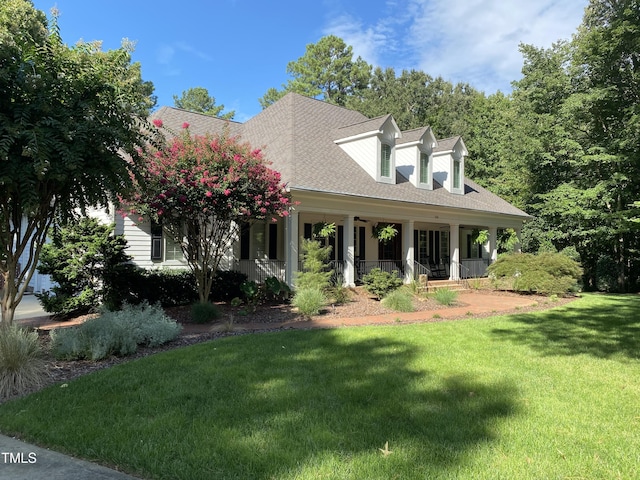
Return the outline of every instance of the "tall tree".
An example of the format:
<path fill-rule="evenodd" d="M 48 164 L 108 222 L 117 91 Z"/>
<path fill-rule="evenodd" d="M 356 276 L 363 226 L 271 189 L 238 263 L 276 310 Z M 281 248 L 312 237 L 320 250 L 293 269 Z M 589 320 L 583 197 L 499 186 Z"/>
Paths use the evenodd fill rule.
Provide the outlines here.
<path fill-rule="evenodd" d="M 637 0 L 592 0 L 585 11 L 583 23 L 570 43 L 558 44 L 547 50 L 525 47 L 524 79 L 516 84 L 515 99 L 534 119 L 531 132 L 541 143 L 540 156 L 529 160 L 537 200 L 533 206 L 548 225 L 554 225 L 556 233 L 554 240 L 557 246 L 573 245 L 581 255 L 587 285 L 597 287 L 599 275 L 612 270 L 616 272 L 613 282 L 606 282 L 618 291 L 636 288 L 640 272 L 639 244 L 635 229 L 633 202 L 640 198 L 640 154 L 637 147 L 640 143 L 640 77 L 638 71 L 640 60 L 640 6 Z"/>
<path fill-rule="evenodd" d="M 223 114 L 224 105 L 216 105 L 215 97 L 211 96 L 206 88 L 200 87 L 194 87 L 182 92 L 181 96 L 174 95 L 173 98 L 175 107 L 194 112 L 225 119 L 232 120 L 235 115 L 235 111 L 231 111 Z"/>
<path fill-rule="evenodd" d="M 130 173 L 139 160 L 138 150 L 148 139 L 144 132 L 145 119 L 154 103 L 152 83 L 141 81 L 140 65 L 131 63 L 131 46 L 125 43 L 120 49 L 103 52 L 99 43 L 82 43 L 70 48 L 62 43 L 55 15 L 50 28 L 43 13 L 36 10 L 29 0 L 5 0 L 0 5 L 0 274 L 4 284 L 0 301 L 2 324 L 9 324 L 35 270 L 39 254 L 54 216 L 67 217 L 75 210 L 106 203 L 130 184 Z"/>
<path fill-rule="evenodd" d="M 138 192 L 130 201 L 130 211 L 144 215 L 159 223 L 175 242 L 180 244 L 188 265 L 196 277 L 200 302 L 207 302 L 220 261 L 237 235 L 239 225 L 257 220 L 270 220 L 289 215 L 290 196 L 281 182 L 279 173 L 269 168 L 260 151 L 226 134 L 207 136 L 191 136 L 186 127 L 179 135 L 171 139 L 167 145 L 157 148 L 151 146 L 146 150 L 147 161 Z M 156 118 L 156 125 L 161 128 L 162 122 Z"/>
<path fill-rule="evenodd" d="M 315 98 L 321 96 L 325 101 L 338 105 L 345 106 L 348 97 L 358 95 L 367 88 L 371 73 L 371 66 L 360 57 L 354 60 L 352 47 L 346 45 L 344 41 L 338 37 L 331 35 L 322 38 L 315 44 L 307 45 L 305 54 L 297 60 L 290 62 L 287 66 L 287 73 L 293 77 L 283 87 L 280 91 L 274 88 L 269 89 L 260 100 L 261 105 L 265 108 L 289 92 L 294 92 Z"/>

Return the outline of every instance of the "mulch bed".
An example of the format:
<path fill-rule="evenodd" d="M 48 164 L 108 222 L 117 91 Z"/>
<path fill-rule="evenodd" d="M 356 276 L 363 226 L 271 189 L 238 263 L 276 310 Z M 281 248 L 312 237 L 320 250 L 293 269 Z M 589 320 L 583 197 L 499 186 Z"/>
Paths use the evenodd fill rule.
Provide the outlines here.
<path fill-rule="evenodd" d="M 194 324 L 191 320 L 190 306 L 166 308 L 166 313 L 183 326 L 183 332 L 174 340 L 159 347 L 139 347 L 135 354 L 123 358 L 114 356 L 97 362 L 86 360 L 63 361 L 57 360 L 50 353 L 48 332 L 43 332 L 41 337 L 45 358 L 44 358 L 47 374 L 44 384 L 40 388 L 59 383 L 63 384 L 82 375 L 157 353 L 229 336 L 280 330 L 283 323 L 287 323 L 307 320 L 285 303 L 274 303 L 259 305 L 253 313 L 242 314 L 242 307 L 233 307 L 222 303 L 217 305 L 221 312 L 220 320 L 213 325 L 203 326 Z M 350 300 L 341 305 L 331 305 L 318 318 L 328 315 L 334 318 L 372 317 L 395 312 L 385 307 L 360 287 L 350 290 Z M 530 306 L 518 309 L 518 313 L 542 310 L 558 306 L 573 300 L 573 298 L 561 298 L 550 304 L 545 297 L 531 296 L 532 301 Z M 449 308 L 429 299 L 415 299 L 414 303 L 415 311 L 444 309 Z M 465 315 L 458 318 L 478 318 L 495 315 L 491 314 Z M 510 292 L 491 292 L 492 295 L 520 295 Z M 0 399 L 0 403 L 19 396 L 15 395 L 5 399 Z M 244 326 L 253 327 L 235 329 L 234 326 Z M 439 321 L 429 317 L 428 322 Z M 35 388 L 23 395 L 39 390 Z M 456 318 L 441 319 L 450 321 Z"/>

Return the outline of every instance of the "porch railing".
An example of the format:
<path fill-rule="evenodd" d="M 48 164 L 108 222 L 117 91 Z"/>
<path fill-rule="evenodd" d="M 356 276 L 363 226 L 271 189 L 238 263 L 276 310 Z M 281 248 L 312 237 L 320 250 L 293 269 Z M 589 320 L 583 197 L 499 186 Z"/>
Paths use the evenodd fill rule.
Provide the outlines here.
<path fill-rule="evenodd" d="M 374 268 L 378 268 L 386 272 L 391 273 L 397 270 L 397 274 L 400 278 L 404 278 L 405 266 L 405 262 L 402 260 L 360 260 L 356 262 L 356 280 L 361 280 L 363 276 L 369 274 Z"/>
<path fill-rule="evenodd" d="M 413 266 L 414 264 L 413 270 L 414 280 L 418 280 L 419 279 L 421 275 L 425 275 L 428 277 L 432 276 L 431 275 L 431 271 L 429 268 L 422 264 L 417 261 L 414 261 Z"/>
<path fill-rule="evenodd" d="M 250 280 L 260 283 L 264 282 L 268 277 L 275 277 L 281 281 L 285 281 L 285 271 L 286 265 L 285 261 L 264 259 L 255 259 L 253 260 L 235 260 L 233 263 L 233 269 L 245 274 L 248 278 Z"/>
<path fill-rule="evenodd" d="M 465 288 L 468 288 L 468 278 L 470 278 L 469 272 L 469 268 L 459 262 L 451 261 L 451 267 L 457 270 L 459 276 L 455 280 L 456 282 L 465 286 Z"/>
<path fill-rule="evenodd" d="M 489 264 L 489 259 L 479 259 L 464 259 L 460 262 L 467 268 L 467 278 L 476 278 L 486 276 L 486 271 Z"/>

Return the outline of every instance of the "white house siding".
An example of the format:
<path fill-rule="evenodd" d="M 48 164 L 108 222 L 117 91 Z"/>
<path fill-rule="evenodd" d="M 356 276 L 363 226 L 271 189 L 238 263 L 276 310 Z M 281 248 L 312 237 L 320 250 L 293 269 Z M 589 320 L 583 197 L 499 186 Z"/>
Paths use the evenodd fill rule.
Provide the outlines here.
<path fill-rule="evenodd" d="M 377 179 L 377 174 L 378 166 L 376 161 L 379 157 L 378 149 L 379 141 L 375 131 L 371 136 L 339 144 L 339 146 L 369 174 L 373 179 Z"/>

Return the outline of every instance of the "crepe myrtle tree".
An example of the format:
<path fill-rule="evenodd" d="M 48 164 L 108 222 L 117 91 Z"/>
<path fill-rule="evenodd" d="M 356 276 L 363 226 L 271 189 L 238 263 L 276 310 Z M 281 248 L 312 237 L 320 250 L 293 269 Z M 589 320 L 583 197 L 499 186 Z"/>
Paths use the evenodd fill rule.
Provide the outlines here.
<path fill-rule="evenodd" d="M 291 206 L 291 198 L 278 172 L 270 168 L 261 151 L 225 132 L 215 135 L 198 136 L 189 134 L 189 125 L 184 123 L 181 131 L 160 147 L 148 147 L 145 151 L 147 162 L 137 194 L 126 203 L 125 213 L 149 218 L 161 224 L 165 232 L 180 245 L 189 266 L 195 275 L 200 302 L 208 301 L 214 278 L 222 257 L 236 237 L 240 224 L 259 220 L 276 221 L 278 217 L 287 217 Z M 161 119 L 154 119 L 157 128 L 163 128 Z"/>

